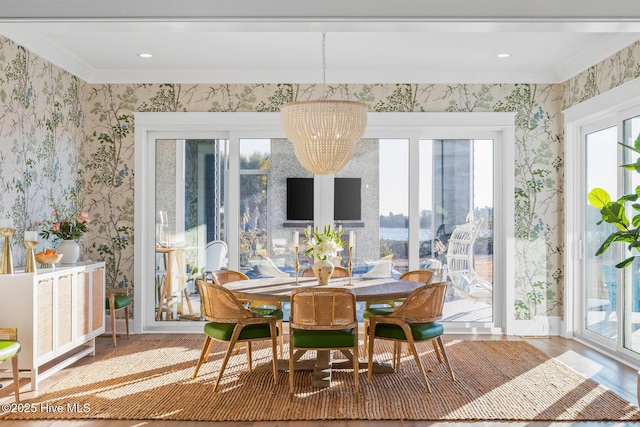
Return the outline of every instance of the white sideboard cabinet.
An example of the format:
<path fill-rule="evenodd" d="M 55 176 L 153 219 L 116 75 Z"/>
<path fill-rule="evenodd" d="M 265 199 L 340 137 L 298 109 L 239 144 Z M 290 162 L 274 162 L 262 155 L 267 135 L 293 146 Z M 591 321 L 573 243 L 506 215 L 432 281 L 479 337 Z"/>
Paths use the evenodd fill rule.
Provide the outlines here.
<path fill-rule="evenodd" d="M 38 268 L 36 273 L 26 273 L 18 271 L 12 275 L 0 275 L 0 327 L 18 327 L 18 339 L 23 347 L 18 355 L 20 376 L 31 378 L 31 390 L 36 390 L 40 381 L 83 357 L 95 354 L 95 337 L 105 332 L 105 266 L 103 262 L 87 263 L 44 269 Z M 7 369 L 0 374 L 4 376 L 11 376 L 11 370 Z M 3 363 L 0 368 L 10 367 Z"/>

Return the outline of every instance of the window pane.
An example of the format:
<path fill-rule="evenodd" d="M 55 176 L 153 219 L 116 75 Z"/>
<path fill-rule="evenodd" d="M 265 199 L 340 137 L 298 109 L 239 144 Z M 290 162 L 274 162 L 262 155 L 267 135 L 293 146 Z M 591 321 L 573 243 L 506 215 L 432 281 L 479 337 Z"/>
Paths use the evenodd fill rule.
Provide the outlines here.
<path fill-rule="evenodd" d="M 630 349 L 636 353 L 640 353 L 640 276 L 637 271 L 640 271 L 640 262 L 637 258 L 630 268 L 625 269 L 624 273 L 625 279 L 624 283 L 630 283 L 632 286 L 625 286 L 624 299 L 624 347 Z M 635 141 L 640 134 L 640 117 L 634 117 L 623 122 L 623 139 L 624 143 L 631 146 L 635 146 Z M 630 194 L 635 193 L 636 189 L 640 184 L 640 175 L 634 171 L 627 171 L 628 184 L 625 189 L 625 194 Z M 632 150 L 624 149 L 624 164 L 633 163 L 638 159 L 638 154 L 631 151 Z M 624 258 L 629 256 L 639 254 L 635 248 L 632 253 L 625 249 Z M 629 216 L 636 215 L 636 211 L 631 210 Z"/>
<path fill-rule="evenodd" d="M 451 287 L 445 303 L 444 321 L 491 322 L 493 318 L 492 301 L 493 283 L 493 140 L 420 140 L 420 197 L 419 201 L 420 221 L 420 244 L 419 248 L 420 268 L 438 271 L 442 269 L 448 270 Z M 463 225 L 471 222 L 476 220 L 480 223 L 467 234 Z"/>
<path fill-rule="evenodd" d="M 392 274 L 397 276 L 408 269 L 408 219 L 409 141 L 405 139 L 368 139 L 359 141 L 355 144 L 353 159 L 335 176 L 339 178 L 360 178 L 361 220 L 337 222 L 343 227 L 344 234 L 343 240 L 348 239 L 349 231 L 354 231 L 356 236 L 356 247 L 353 253 L 353 275 L 357 276 L 373 271 L 377 274 Z M 342 263 L 345 267 L 348 254 L 344 252 Z M 381 264 L 377 269 L 373 270 L 375 263 Z M 390 264 L 394 270 L 388 272 Z"/>
<path fill-rule="evenodd" d="M 224 176 L 227 148 L 227 140 L 156 140 L 156 255 L 155 264 L 156 278 L 155 285 L 157 320 L 200 319 L 198 298 L 194 279 L 202 272 L 221 267 L 207 265 L 205 250 L 207 243 L 214 240 L 224 240 Z"/>
<path fill-rule="evenodd" d="M 586 206 L 585 210 L 584 287 L 584 325 L 585 329 L 609 339 L 616 339 L 616 294 L 616 257 L 615 246 L 600 256 L 595 255 L 600 246 L 609 234 L 615 230 L 615 226 L 605 223 L 597 225 L 601 218 L 599 210 L 590 206 L 585 194 L 584 202 Z M 585 138 L 585 180 L 587 193 L 596 187 L 602 188 L 608 192 L 613 199 L 617 199 L 618 150 L 617 137 L 617 128 L 614 126 L 588 134 Z"/>
<path fill-rule="evenodd" d="M 379 225 L 380 259 L 391 259 L 398 273 L 408 272 L 408 245 L 409 173 L 408 169 L 409 155 L 409 141 L 404 139 L 380 139 L 379 144 L 380 161 L 379 166 L 379 207 L 380 221 Z"/>
<path fill-rule="evenodd" d="M 268 229 L 267 198 L 271 151 L 271 141 L 267 139 L 241 139 L 240 144 L 240 229 L 240 269 L 251 274 L 259 261 L 270 257 L 268 241 Z"/>

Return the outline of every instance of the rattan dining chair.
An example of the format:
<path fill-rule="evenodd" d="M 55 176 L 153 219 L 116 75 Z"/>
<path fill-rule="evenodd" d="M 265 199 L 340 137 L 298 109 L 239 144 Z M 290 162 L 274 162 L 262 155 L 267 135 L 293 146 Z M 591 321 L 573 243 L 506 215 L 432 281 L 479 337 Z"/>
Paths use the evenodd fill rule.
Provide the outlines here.
<path fill-rule="evenodd" d="M 127 340 L 130 336 L 129 331 L 129 309 L 132 303 L 132 299 L 125 290 L 120 290 L 116 291 L 107 291 L 105 301 L 105 309 L 109 312 L 112 332 L 112 338 L 113 346 L 116 347 L 117 343 L 116 318 L 115 313 L 120 310 L 124 310 L 124 315 Z"/>
<path fill-rule="evenodd" d="M 444 331 L 443 325 L 436 321 L 442 318 L 442 314 L 447 287 L 446 281 L 423 286 L 411 292 L 404 301 L 402 305 L 397 307 L 394 312 L 383 316 L 371 316 L 369 319 L 368 382 L 371 383 L 375 339 L 389 340 L 395 343 L 407 343 L 410 351 L 413 355 L 427 391 L 432 392 L 416 348 L 416 342 L 432 341 L 436 356 L 440 364 L 444 360 L 452 380 L 455 381 L 455 376 L 452 370 L 446 350 L 441 338 Z M 394 365 L 399 366 L 399 364 L 394 354 Z"/>
<path fill-rule="evenodd" d="M 277 325 L 282 332 L 283 326 L 284 313 L 282 310 L 282 303 L 278 301 L 240 300 L 241 302 L 245 304 L 257 315 L 264 315 L 275 316 L 277 321 Z M 249 280 L 249 277 L 243 273 L 238 271 L 225 269 L 225 270 L 212 271 L 212 278 L 215 284 L 222 286 L 230 282 L 244 280 Z M 284 359 L 284 339 L 282 333 L 279 338 L 279 345 L 280 357 Z"/>
<path fill-rule="evenodd" d="M 225 270 L 215 270 L 211 272 L 213 281 L 216 284 L 222 286 L 226 283 L 234 281 L 245 280 L 249 280 L 249 277 L 245 274 L 239 271 L 231 270 L 223 269 Z"/>
<path fill-rule="evenodd" d="M 18 340 L 16 328 L 0 328 L 0 336 L 7 337 L 0 339 L 0 363 L 10 359 L 11 359 L 14 385 L 15 389 L 15 403 L 20 403 L 20 397 L 19 375 L 18 356 L 22 346 Z"/>
<path fill-rule="evenodd" d="M 236 343 L 245 343 L 247 347 L 247 358 L 248 370 L 252 372 L 252 363 L 251 342 L 256 341 L 270 340 L 272 344 L 272 353 L 274 384 L 277 384 L 277 360 L 276 339 L 279 332 L 276 326 L 276 318 L 272 316 L 259 316 L 253 313 L 246 307 L 242 305 L 231 291 L 219 285 L 202 280 L 197 281 L 202 300 L 202 308 L 205 319 L 210 321 L 204 325 L 205 341 L 192 379 L 195 379 L 203 362 L 207 363 L 214 341 L 227 342 L 227 349 L 214 386 L 213 391 L 216 391 L 229 359 Z"/>
<path fill-rule="evenodd" d="M 294 289 L 291 294 L 291 314 L 289 328 L 289 377 L 290 401 L 294 399 L 294 350 L 313 350 L 320 351 L 343 350 L 352 349 L 354 381 L 355 385 L 355 400 L 359 402 L 358 359 L 358 322 L 356 318 L 356 305 L 355 294 L 344 288 L 316 287 Z"/>
<path fill-rule="evenodd" d="M 376 301 L 370 302 L 366 302 L 363 312 L 364 344 L 363 350 L 365 358 L 367 356 L 368 348 L 368 331 L 369 319 L 371 315 L 382 316 L 387 315 L 393 312 L 398 304 L 399 304 L 405 299 L 397 299 L 399 300 Z M 429 284 L 433 276 L 434 272 L 430 270 L 412 270 L 401 275 L 399 279 L 403 280 L 419 282 L 425 284 Z M 398 350 L 400 349 L 398 345 L 394 345 L 394 361 Z"/>
<path fill-rule="evenodd" d="M 331 276 L 332 278 L 343 277 L 349 277 L 349 273 L 347 269 L 340 267 L 336 266 Z M 315 275 L 312 268 L 308 268 L 304 270 L 303 270 L 301 274 L 302 277 L 315 277 Z"/>

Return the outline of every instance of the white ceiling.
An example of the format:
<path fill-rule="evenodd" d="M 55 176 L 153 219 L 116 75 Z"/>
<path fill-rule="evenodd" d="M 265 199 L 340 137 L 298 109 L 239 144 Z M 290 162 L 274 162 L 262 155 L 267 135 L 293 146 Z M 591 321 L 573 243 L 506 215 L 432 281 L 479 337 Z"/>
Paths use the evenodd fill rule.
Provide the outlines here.
<path fill-rule="evenodd" d="M 317 83 L 322 81 L 321 33 L 326 32 L 326 83 L 551 83 L 562 82 L 621 49 L 640 39 L 640 1 L 564 0 L 476 0 L 470 2 L 463 0 L 324 0 L 318 3 L 307 0 L 148 0 L 99 2 L 94 0 L 0 0 L 0 33 L 31 51 L 91 83 Z M 154 58 L 142 59 L 136 55 L 142 52 L 151 52 Z M 495 54 L 509 52 L 511 57 L 499 60 Z"/>

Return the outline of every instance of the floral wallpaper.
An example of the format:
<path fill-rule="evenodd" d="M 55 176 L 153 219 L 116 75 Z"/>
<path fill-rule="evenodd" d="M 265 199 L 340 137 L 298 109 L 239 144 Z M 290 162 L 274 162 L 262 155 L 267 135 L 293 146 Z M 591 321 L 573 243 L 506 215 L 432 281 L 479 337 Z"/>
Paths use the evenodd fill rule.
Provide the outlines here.
<path fill-rule="evenodd" d="M 568 108 L 636 78 L 640 77 L 640 40 L 611 56 L 605 60 L 589 68 L 571 79 L 564 84 L 563 109 Z"/>
<path fill-rule="evenodd" d="M 276 84 L 116 84 L 90 85 L 28 52 L 7 39 L 0 38 L 0 184 L 2 188 L 0 217 L 11 216 L 19 229 L 46 218 L 55 202 L 60 203 L 72 190 L 84 195 L 84 208 L 91 214 L 92 223 L 84 247 L 85 257 L 107 262 L 107 282 L 110 286 L 133 289 L 134 143 L 134 113 L 138 111 L 198 111 L 203 112 L 278 111 L 280 105 L 289 101 L 312 99 L 319 96 L 320 85 Z M 507 285 L 515 288 L 515 315 L 517 319 L 531 319 L 535 316 L 562 316 L 563 260 L 562 222 L 563 202 L 563 142 L 561 110 L 639 76 L 640 44 L 636 43 L 562 84 L 347 84 L 330 86 L 331 97 L 363 101 L 372 112 L 484 112 L 489 111 L 516 112 L 515 236 L 517 253 L 514 262 L 515 277 L 508 278 Z M 12 240 L 15 265 L 24 263 L 24 250 L 19 235 Z"/>
<path fill-rule="evenodd" d="M 0 38 L 0 186 L 1 192 L 0 217 L 11 217 L 17 230 L 12 240 L 14 266 L 24 265 L 25 249 L 22 243 L 24 229 L 34 229 L 34 222 L 51 218 L 53 206 L 63 204 L 71 194 L 83 194 L 83 181 L 80 166 L 84 131 L 82 127 L 84 112 L 81 105 L 84 83 L 78 79 L 5 39 Z"/>

